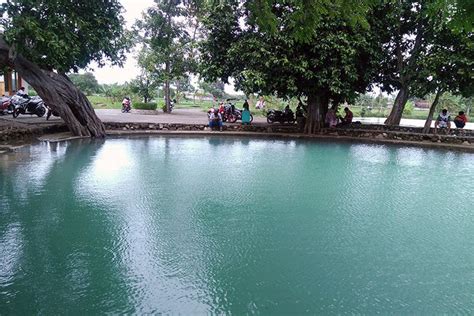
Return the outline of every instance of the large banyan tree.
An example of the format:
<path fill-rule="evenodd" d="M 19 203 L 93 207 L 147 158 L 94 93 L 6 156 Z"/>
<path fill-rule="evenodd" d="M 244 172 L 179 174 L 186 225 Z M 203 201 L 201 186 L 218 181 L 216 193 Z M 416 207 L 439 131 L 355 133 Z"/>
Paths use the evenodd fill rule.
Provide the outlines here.
<path fill-rule="evenodd" d="M 268 10 L 275 18 L 269 27 L 265 28 L 258 23 L 260 17 L 250 1 L 247 6 L 243 6 L 237 1 L 230 1 L 210 10 L 204 20 L 204 25 L 207 38 L 201 45 L 201 74 L 210 81 L 217 78 L 225 81 L 230 77 L 234 78 L 238 87 L 248 93 L 274 94 L 284 98 L 303 96 L 307 98 L 308 106 L 308 118 L 305 129 L 306 133 L 315 133 L 322 127 L 324 116 L 330 104 L 335 105 L 353 100 L 358 94 L 364 92 L 374 76 L 380 51 L 376 35 L 370 32 L 369 27 L 356 21 L 352 21 L 344 15 L 344 2 L 338 1 L 330 5 L 319 4 L 324 8 L 333 7 L 341 11 L 316 10 L 312 2 L 300 1 L 285 2 L 279 1 L 268 3 Z"/>
<path fill-rule="evenodd" d="M 59 0 L 10 0 L 0 6 L 2 17 L 0 23 L 4 31 L 0 36 L 0 67 L 16 70 L 37 92 L 40 97 L 65 121 L 72 133 L 79 136 L 103 137 L 106 129 L 96 115 L 90 103 L 83 93 L 73 85 L 65 73 L 87 67 L 93 61 L 102 66 L 107 60 L 113 64 L 121 64 L 125 58 L 124 54 L 129 42 L 123 27 L 124 23 L 121 15 L 122 7 L 118 0 L 83 0 L 79 1 Z"/>

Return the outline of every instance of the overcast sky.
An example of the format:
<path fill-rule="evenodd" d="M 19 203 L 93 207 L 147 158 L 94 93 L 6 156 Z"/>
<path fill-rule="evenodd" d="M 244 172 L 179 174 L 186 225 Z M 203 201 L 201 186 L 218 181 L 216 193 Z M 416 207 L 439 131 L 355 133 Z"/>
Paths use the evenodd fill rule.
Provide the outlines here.
<path fill-rule="evenodd" d="M 102 68 L 99 68 L 93 64 L 90 64 L 99 83 L 105 83 L 109 84 L 114 83 L 124 83 L 125 81 L 129 81 L 139 74 L 138 68 L 134 56 L 134 52 L 128 54 L 127 59 L 123 67 L 113 66 L 107 65 Z M 124 14 L 128 29 L 132 26 L 135 20 L 141 17 L 141 13 L 147 8 L 154 4 L 153 0 L 120 0 L 126 12 Z"/>

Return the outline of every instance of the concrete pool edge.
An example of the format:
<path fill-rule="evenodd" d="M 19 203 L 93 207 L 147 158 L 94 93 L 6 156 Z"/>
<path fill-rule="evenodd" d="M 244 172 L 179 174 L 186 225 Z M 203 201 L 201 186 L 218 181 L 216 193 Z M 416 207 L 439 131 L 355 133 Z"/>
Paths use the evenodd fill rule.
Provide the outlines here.
<path fill-rule="evenodd" d="M 318 140 L 327 141 L 352 142 L 374 144 L 386 144 L 406 146 L 450 150 L 460 151 L 474 153 L 474 137 L 465 137 L 462 139 L 469 139 L 469 142 L 465 141 L 462 143 L 441 142 L 442 137 L 456 140 L 457 135 L 435 135 L 433 134 L 425 135 L 428 139 L 423 141 L 415 140 L 400 139 L 396 136 L 393 136 L 397 139 L 387 138 L 386 132 L 379 132 L 371 134 L 363 132 L 365 130 L 347 129 L 338 132 L 348 134 L 352 133 L 359 136 L 340 135 L 335 130 L 328 130 L 323 134 L 316 134 L 310 135 L 298 132 L 272 132 L 232 130 L 228 130 L 221 132 L 208 130 L 183 130 L 179 129 L 175 130 L 151 129 L 106 129 L 107 136 L 121 137 L 119 136 L 151 136 L 155 135 L 160 136 L 170 135 L 179 136 L 215 136 L 269 138 Z M 54 142 L 69 141 L 75 139 L 85 138 L 74 136 L 69 132 L 54 132 L 44 134 L 25 142 L 21 142 L 13 141 L 0 144 L 0 154 L 10 152 L 20 147 L 39 141 Z M 423 136 L 418 134 L 404 132 L 403 134 L 408 137 L 418 137 Z M 394 135 L 402 134 L 399 132 Z"/>

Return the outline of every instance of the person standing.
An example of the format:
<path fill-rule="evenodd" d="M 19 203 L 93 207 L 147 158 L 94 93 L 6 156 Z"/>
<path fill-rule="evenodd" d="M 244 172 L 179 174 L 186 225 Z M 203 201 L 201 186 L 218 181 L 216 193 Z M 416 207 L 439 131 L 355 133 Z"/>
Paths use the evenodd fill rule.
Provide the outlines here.
<path fill-rule="evenodd" d="M 245 100 L 245 101 L 243 105 L 242 116 L 242 125 L 250 125 L 251 121 L 251 115 L 250 113 L 248 100 Z"/>

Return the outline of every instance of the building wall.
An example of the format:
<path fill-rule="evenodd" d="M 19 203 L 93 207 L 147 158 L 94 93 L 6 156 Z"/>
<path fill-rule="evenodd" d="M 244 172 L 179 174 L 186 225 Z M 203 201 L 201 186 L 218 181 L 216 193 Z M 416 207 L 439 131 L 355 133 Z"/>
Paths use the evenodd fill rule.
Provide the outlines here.
<path fill-rule="evenodd" d="M 9 71 L 4 74 L 4 75 L 0 77 L 0 89 L 1 95 L 6 95 L 10 96 L 15 94 L 15 93 L 21 86 L 25 86 L 26 92 L 28 92 L 27 89 L 27 85 L 25 81 L 18 75 L 16 71 Z"/>

